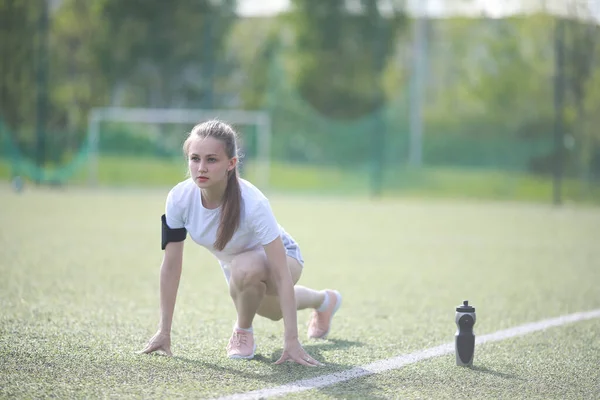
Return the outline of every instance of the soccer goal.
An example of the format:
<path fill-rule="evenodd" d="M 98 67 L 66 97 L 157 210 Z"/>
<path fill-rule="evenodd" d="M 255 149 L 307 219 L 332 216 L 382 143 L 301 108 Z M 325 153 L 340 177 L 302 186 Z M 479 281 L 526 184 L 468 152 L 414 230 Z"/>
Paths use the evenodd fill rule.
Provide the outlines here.
<path fill-rule="evenodd" d="M 211 119 L 218 119 L 237 127 L 242 126 L 252 126 L 256 134 L 256 153 L 252 161 L 256 184 L 262 189 L 267 189 L 270 175 L 271 120 L 269 114 L 263 111 L 227 110 L 183 109 L 129 108 L 111 107 L 109 108 L 95 108 L 91 110 L 88 120 L 88 135 L 90 150 L 88 183 L 93 186 L 98 185 L 99 168 L 99 143 L 102 133 L 101 123 L 132 123 L 148 125 L 159 125 L 170 124 L 189 125 L 189 130 L 194 125 L 200 122 Z M 241 140 L 242 144 L 242 153 L 246 153 L 243 144 L 245 139 L 242 134 Z"/>

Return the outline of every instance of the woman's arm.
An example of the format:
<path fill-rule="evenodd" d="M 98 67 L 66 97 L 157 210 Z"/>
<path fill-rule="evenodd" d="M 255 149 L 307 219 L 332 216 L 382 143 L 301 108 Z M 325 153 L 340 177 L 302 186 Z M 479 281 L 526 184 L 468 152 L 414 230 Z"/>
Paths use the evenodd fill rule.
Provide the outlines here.
<path fill-rule="evenodd" d="M 184 241 L 180 242 L 170 242 L 166 246 L 160 273 L 160 303 L 161 315 L 159 329 L 161 332 L 170 334 L 176 299 L 182 269 L 183 251 Z"/>
<path fill-rule="evenodd" d="M 284 350 L 280 358 L 276 363 L 279 364 L 290 359 L 296 362 L 304 365 L 313 366 L 322 365 L 306 353 L 300 344 L 298 337 L 297 318 L 297 309 L 294 288 L 294 284 L 287 263 L 287 258 L 284 246 L 280 236 L 278 236 L 275 240 L 264 246 L 268 267 L 275 283 L 280 302 L 284 324 Z"/>
<path fill-rule="evenodd" d="M 283 317 L 285 333 L 285 339 L 298 340 L 297 317 L 297 313 L 294 286 L 292 279 L 291 274 L 287 265 L 287 258 L 281 237 L 277 237 L 274 241 L 264 246 L 264 249 L 266 254 L 268 267 L 275 283 L 278 295 L 280 299 L 280 305 Z"/>
<path fill-rule="evenodd" d="M 155 351 L 162 351 L 168 355 L 172 355 L 170 348 L 170 335 L 177 293 L 182 269 L 183 251 L 184 241 L 180 242 L 170 242 L 166 246 L 160 272 L 160 310 L 161 312 L 158 332 L 151 338 L 142 353 L 151 353 Z"/>

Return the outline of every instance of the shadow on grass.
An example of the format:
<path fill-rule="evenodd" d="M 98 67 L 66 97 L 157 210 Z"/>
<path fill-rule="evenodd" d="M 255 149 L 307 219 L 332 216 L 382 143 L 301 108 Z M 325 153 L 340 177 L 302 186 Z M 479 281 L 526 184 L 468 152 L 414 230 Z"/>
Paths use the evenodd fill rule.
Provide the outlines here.
<path fill-rule="evenodd" d="M 498 377 L 506 379 L 511 379 L 522 380 L 524 379 L 514 374 L 510 374 L 498 371 L 492 370 L 484 366 L 470 366 L 472 367 L 468 367 L 468 369 L 478 372 L 479 372 L 492 375 Z"/>
<path fill-rule="evenodd" d="M 360 342 L 337 339 L 330 339 L 321 342 L 304 344 L 303 347 L 312 357 L 324 363 L 324 367 L 314 368 L 309 368 L 290 362 L 278 365 L 274 364 L 282 354 L 283 349 L 273 352 L 269 356 L 257 353 L 252 360 L 237 360 L 234 362 L 257 362 L 270 367 L 271 373 L 267 374 L 254 373 L 220 364 L 213 363 L 202 360 L 196 360 L 178 356 L 172 357 L 176 360 L 195 365 L 199 367 L 211 369 L 220 373 L 236 375 L 242 378 L 260 380 L 267 383 L 274 384 L 284 384 L 295 380 L 310 379 L 320 375 L 333 373 L 351 369 L 353 365 L 335 363 L 324 360 L 322 353 L 323 350 L 337 350 L 352 347 L 363 346 L 364 344 Z"/>

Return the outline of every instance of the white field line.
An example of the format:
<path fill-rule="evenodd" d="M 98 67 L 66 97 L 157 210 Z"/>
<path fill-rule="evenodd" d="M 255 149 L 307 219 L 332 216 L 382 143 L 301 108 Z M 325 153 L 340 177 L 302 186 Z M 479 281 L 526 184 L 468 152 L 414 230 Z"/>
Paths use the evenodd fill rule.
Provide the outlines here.
<path fill-rule="evenodd" d="M 448 354 L 454 352 L 454 342 L 438 346 L 404 355 L 382 360 L 348 370 L 313 378 L 296 381 L 280 386 L 222 397 L 217 400 L 233 400 L 262 399 L 290 394 L 332 385 L 349 380 L 400 368 L 407 365 L 431 358 Z M 520 336 L 554 327 L 585 320 L 600 318 L 600 309 L 571 314 L 526 324 L 480 336 L 476 336 L 476 343 L 481 344 L 499 341 Z"/>

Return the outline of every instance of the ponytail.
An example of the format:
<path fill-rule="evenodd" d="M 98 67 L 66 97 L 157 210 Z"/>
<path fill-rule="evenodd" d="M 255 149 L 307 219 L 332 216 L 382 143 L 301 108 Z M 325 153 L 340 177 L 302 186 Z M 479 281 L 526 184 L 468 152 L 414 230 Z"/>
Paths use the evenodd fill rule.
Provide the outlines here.
<path fill-rule="evenodd" d="M 239 226 L 241 218 L 241 189 L 240 187 L 237 167 L 229 172 L 228 180 L 223 200 L 219 226 L 217 232 L 217 237 L 215 241 L 214 246 L 217 250 L 222 251 L 226 245 L 231 239 L 233 235 Z"/>

